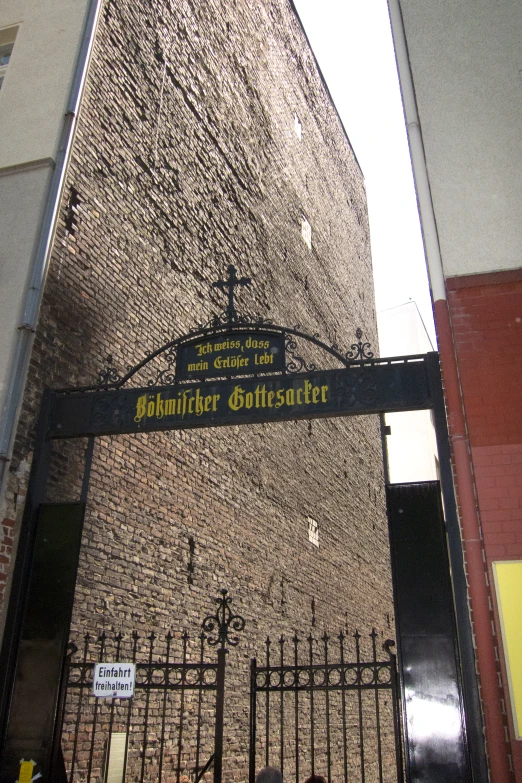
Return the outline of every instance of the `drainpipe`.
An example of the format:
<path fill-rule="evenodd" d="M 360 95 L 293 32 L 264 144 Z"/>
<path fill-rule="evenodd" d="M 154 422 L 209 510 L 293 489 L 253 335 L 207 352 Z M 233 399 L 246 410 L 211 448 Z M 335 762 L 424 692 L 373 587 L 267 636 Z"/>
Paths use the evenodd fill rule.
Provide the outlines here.
<path fill-rule="evenodd" d="M 475 652 L 465 595 L 454 594 L 459 628 L 459 641 L 463 658 L 473 662 L 476 655 L 480 677 L 491 778 L 496 783 L 510 783 L 511 779 L 506 751 L 505 736 L 499 693 L 494 644 L 492 633 L 486 570 L 471 458 L 471 452 L 463 407 L 463 401 L 450 317 L 447 301 L 441 254 L 412 76 L 400 0 L 388 0 L 389 12 L 419 211 L 442 365 L 449 433 L 452 449 L 460 512 L 461 536 L 467 569 L 471 609 L 476 642 Z M 483 734 L 478 686 L 473 672 L 467 672 L 468 691 L 465 695 L 467 706 L 474 713 L 472 721 L 468 723 L 468 737 L 475 781 L 488 781 L 487 763 L 483 749 Z M 462 554 L 456 552 L 452 555 L 462 561 Z"/>
<path fill-rule="evenodd" d="M 7 391 L 2 424 L 0 431 L 0 489 L 3 489 L 17 425 L 19 410 L 24 390 L 29 362 L 50 259 L 51 248 L 69 160 L 96 29 L 102 0 L 90 0 L 77 61 L 56 157 L 55 167 L 50 186 L 35 254 L 35 258 L 24 306 L 22 321 L 19 325 L 9 386 Z"/>

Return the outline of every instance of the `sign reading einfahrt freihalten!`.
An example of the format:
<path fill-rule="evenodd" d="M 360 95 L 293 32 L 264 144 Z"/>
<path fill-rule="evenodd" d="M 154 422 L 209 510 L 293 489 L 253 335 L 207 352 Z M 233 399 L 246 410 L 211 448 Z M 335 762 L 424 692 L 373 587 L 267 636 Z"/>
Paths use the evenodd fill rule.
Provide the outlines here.
<path fill-rule="evenodd" d="M 284 335 L 262 331 L 251 331 L 245 332 L 235 331 L 198 339 L 180 346 L 177 367 L 177 376 L 181 379 L 224 377 L 271 372 L 281 372 L 284 368 Z"/>
<path fill-rule="evenodd" d="M 134 695 L 135 675 L 136 664 L 132 663 L 118 662 L 114 663 L 106 662 L 95 664 L 94 668 L 93 687 L 92 693 L 95 697 L 102 698 L 114 698 L 125 699 L 130 698 Z"/>

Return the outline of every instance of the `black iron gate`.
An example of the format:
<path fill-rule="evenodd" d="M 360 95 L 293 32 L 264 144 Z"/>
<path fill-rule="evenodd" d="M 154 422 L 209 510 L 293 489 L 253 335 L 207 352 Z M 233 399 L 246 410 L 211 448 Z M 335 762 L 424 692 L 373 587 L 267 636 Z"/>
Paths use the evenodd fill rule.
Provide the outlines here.
<path fill-rule="evenodd" d="M 143 640 L 135 631 L 131 638 L 120 635 L 111 638 L 103 634 L 96 639 L 86 634 L 79 658 L 74 645 L 66 667 L 60 733 L 64 766 L 68 783 L 103 781 L 116 778 L 144 782 L 189 778 L 196 781 L 214 759 L 214 737 L 217 664 L 204 662 L 204 638 L 200 638 L 198 662 L 188 662 L 188 634 L 177 640 L 169 633 L 164 639 L 151 634 Z M 136 664 L 136 679 L 134 697 L 129 699 L 101 699 L 92 695 L 94 665 L 103 662 Z M 172 657 L 173 641 L 181 641 L 182 653 L 180 660 Z"/>
<path fill-rule="evenodd" d="M 402 782 L 404 778 L 398 679 L 396 658 L 391 649 L 395 642 L 388 640 L 382 645 L 387 654 L 386 661 L 377 658 L 377 633 L 373 630 L 366 645 L 357 631 L 353 636 L 353 643 L 348 647 L 349 638 L 341 631 L 334 648 L 326 633 L 318 641 L 310 635 L 304 642 L 294 636 L 287 644 L 282 636 L 274 645 L 267 639 L 264 665 L 258 665 L 255 658 L 251 663 L 251 702 L 249 783 L 254 783 L 257 768 L 270 765 L 281 768 L 285 780 L 299 783 L 312 774 L 322 775 L 329 783 Z"/>
<path fill-rule="evenodd" d="M 77 783 L 122 783 L 126 780 L 135 783 L 197 783 L 212 769 L 214 783 L 222 783 L 223 725 L 226 645 L 235 646 L 239 639 L 233 634 L 244 629 L 244 620 L 230 610 L 231 599 L 223 589 L 219 599 L 216 614 L 205 618 L 201 635 L 192 644 L 186 632 L 159 637 L 154 633 L 142 636 L 136 631 L 127 636 L 123 634 L 92 636 L 86 633 L 80 648 L 70 642 L 64 665 L 57 726 L 54 742 L 52 771 L 53 779 Z M 92 694 L 94 669 L 96 663 L 136 664 L 135 694 L 130 698 L 100 698 Z M 217 657 L 213 662 L 205 660 L 205 645 L 218 646 Z"/>

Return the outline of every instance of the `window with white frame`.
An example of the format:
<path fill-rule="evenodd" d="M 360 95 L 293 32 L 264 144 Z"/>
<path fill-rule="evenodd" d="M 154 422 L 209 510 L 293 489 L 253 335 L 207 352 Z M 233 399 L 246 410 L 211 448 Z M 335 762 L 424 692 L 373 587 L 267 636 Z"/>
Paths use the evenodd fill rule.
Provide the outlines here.
<path fill-rule="evenodd" d="M 316 520 L 311 517 L 307 517 L 308 527 L 308 536 L 309 540 L 314 546 L 319 547 L 319 537 L 318 524 Z"/>

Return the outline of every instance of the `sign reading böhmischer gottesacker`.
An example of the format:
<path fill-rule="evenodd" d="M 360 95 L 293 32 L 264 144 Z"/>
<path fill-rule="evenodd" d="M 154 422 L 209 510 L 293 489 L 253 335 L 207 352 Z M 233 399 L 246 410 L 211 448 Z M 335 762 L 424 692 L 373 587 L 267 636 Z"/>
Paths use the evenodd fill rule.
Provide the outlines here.
<path fill-rule="evenodd" d="M 378 412 L 386 399 L 386 410 L 407 410 L 430 406 L 429 391 L 423 363 L 405 365 L 388 365 L 323 371 L 297 375 L 282 375 L 224 380 L 137 389 L 124 389 L 87 393 L 54 395 L 47 436 L 55 438 L 206 427 Z"/>
<path fill-rule="evenodd" d="M 198 339 L 180 346 L 177 365 L 177 378 L 182 379 L 221 377 L 247 375 L 263 372 L 278 372 L 284 370 L 284 335 L 261 331 L 240 332 L 236 331 Z"/>

